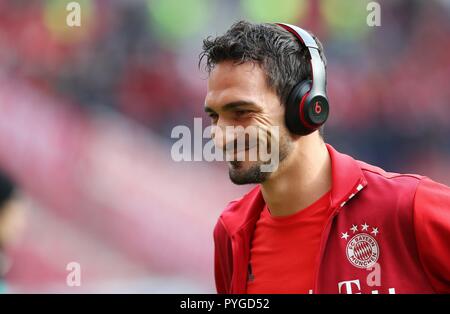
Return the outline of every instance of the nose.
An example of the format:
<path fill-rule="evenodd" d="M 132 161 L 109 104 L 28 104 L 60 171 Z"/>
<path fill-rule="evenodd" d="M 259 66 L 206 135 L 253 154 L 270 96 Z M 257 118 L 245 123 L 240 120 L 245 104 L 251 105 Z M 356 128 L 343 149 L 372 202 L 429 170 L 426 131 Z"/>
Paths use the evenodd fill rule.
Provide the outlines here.
<path fill-rule="evenodd" d="M 226 125 L 221 124 L 217 123 L 219 124 L 212 126 L 211 133 L 211 138 L 213 139 L 215 147 L 221 150 L 225 150 L 227 142 L 230 142 L 230 134 L 226 134 L 227 130 Z"/>
<path fill-rule="evenodd" d="M 217 124 L 212 127 L 211 132 L 211 136 L 217 149 L 219 149 L 224 152 L 228 152 L 233 151 L 235 144 L 237 135 L 234 126 L 229 124 L 223 123 L 223 121 L 218 121 Z"/>

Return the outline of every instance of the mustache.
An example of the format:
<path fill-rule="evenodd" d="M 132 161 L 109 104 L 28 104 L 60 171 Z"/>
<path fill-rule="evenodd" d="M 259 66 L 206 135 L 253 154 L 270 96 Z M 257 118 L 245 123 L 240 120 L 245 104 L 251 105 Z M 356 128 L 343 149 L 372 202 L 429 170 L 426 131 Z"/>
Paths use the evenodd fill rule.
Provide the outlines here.
<path fill-rule="evenodd" d="M 244 161 L 258 161 L 261 153 L 260 151 L 262 147 L 267 146 L 267 141 L 263 140 L 257 141 L 254 139 L 251 140 L 247 139 L 244 141 L 235 139 L 228 142 L 219 150 L 222 152 L 224 159 L 231 162 L 234 161 L 237 163 Z M 269 146 L 266 150 L 269 154 L 273 149 Z"/>
<path fill-rule="evenodd" d="M 236 139 L 233 140 L 226 143 L 225 146 L 221 148 L 225 152 L 238 152 L 247 151 L 258 146 L 258 140 L 253 140 L 251 141 L 246 137 L 244 141 Z"/>
<path fill-rule="evenodd" d="M 216 150 L 223 154 L 224 157 L 229 157 L 233 155 L 246 153 L 248 152 L 252 153 L 255 148 L 259 153 L 261 149 L 270 154 L 272 150 L 272 145 L 276 145 L 279 141 L 278 136 L 278 127 L 274 131 L 270 128 L 258 128 L 257 127 L 250 129 L 246 128 L 242 133 L 240 129 L 238 132 L 228 132 L 221 129 L 214 128 L 211 134 L 211 138 L 215 141 L 215 146 Z"/>

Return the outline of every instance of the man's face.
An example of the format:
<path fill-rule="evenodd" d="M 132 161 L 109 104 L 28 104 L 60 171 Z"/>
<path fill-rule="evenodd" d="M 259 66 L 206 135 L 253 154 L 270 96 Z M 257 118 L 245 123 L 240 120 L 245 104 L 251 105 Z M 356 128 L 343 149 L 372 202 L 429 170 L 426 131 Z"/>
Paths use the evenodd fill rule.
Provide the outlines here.
<path fill-rule="evenodd" d="M 236 160 L 236 151 L 240 151 L 236 140 L 239 136 L 240 132 L 226 132 L 225 127 L 249 127 L 253 130 L 257 129 L 263 132 L 258 132 L 257 145 L 252 145 L 248 137 L 245 138 L 245 156 L 244 161 L 229 161 L 229 174 L 232 181 L 237 184 L 260 183 L 270 177 L 271 172 L 261 172 L 261 166 L 270 163 L 266 160 L 262 161 L 257 153 L 258 159 L 250 158 L 252 150 L 260 150 L 263 146 L 269 152 L 276 146 L 279 163 L 292 151 L 292 141 L 284 123 L 284 107 L 280 103 L 279 98 L 275 92 L 267 86 L 265 73 L 258 65 L 249 62 L 237 65 L 230 61 L 218 63 L 211 72 L 208 81 L 207 93 L 205 101 L 205 110 L 211 118 L 214 129 L 212 133 L 216 146 L 228 152 L 234 152 L 233 156 Z M 273 126 L 278 127 L 278 137 L 273 132 Z"/>

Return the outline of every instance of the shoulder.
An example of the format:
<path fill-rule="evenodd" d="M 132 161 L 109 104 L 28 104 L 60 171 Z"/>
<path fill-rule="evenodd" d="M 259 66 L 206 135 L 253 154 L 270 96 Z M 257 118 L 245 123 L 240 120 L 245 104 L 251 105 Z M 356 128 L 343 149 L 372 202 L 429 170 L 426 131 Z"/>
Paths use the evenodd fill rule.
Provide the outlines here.
<path fill-rule="evenodd" d="M 381 168 L 367 163 L 362 161 L 358 160 L 358 163 L 361 169 L 366 176 L 376 177 L 380 179 L 391 180 L 397 180 L 408 179 L 413 182 L 417 182 L 426 177 L 418 174 L 400 173 L 386 171 Z"/>
<path fill-rule="evenodd" d="M 450 221 L 450 188 L 443 184 L 434 181 L 426 177 L 418 184 L 414 198 L 414 208 L 415 214 L 421 221 L 430 220 L 434 220 L 438 221 L 444 219 Z"/>
<path fill-rule="evenodd" d="M 425 176 L 421 181 L 417 189 L 416 198 L 427 198 L 428 201 L 441 200 L 450 201 L 450 187 L 438 182 L 436 182 L 431 179 Z"/>
<path fill-rule="evenodd" d="M 391 207 L 395 204 L 394 208 L 405 209 L 396 211 L 398 214 L 402 213 L 408 217 L 413 212 L 416 218 L 422 220 L 437 219 L 436 215 L 442 217 L 444 207 L 446 210 L 446 214 L 450 213 L 450 188 L 443 184 L 436 182 L 425 176 L 416 174 L 388 172 L 379 167 L 374 166 L 358 160 L 358 163 L 367 181 L 366 197 L 372 202 L 380 202 Z"/>
<path fill-rule="evenodd" d="M 381 168 L 361 161 L 357 161 L 360 167 L 367 184 L 363 190 L 356 205 L 360 208 L 364 208 L 371 212 L 378 217 L 377 219 L 386 223 L 389 221 L 397 221 L 398 225 L 410 226 L 412 222 L 412 216 L 416 193 L 421 183 L 426 177 L 421 175 L 415 174 L 391 172 L 385 170 Z"/>
<path fill-rule="evenodd" d="M 425 180 L 427 177 L 417 174 L 403 173 L 399 173 L 386 171 L 379 167 L 357 160 L 358 163 L 368 183 L 369 188 L 378 192 L 383 191 L 389 192 L 390 194 L 394 194 L 398 193 L 403 194 L 407 192 L 413 197 L 421 181 Z"/>
<path fill-rule="evenodd" d="M 415 205 L 419 204 L 428 203 L 435 201 L 442 202 L 449 202 L 450 194 L 450 188 L 444 184 L 434 181 L 428 177 L 422 175 L 405 173 L 400 173 L 388 172 L 380 168 L 358 160 L 358 162 L 367 180 L 373 184 L 389 189 L 392 194 L 396 191 L 404 192 L 407 190 L 411 192 Z"/>

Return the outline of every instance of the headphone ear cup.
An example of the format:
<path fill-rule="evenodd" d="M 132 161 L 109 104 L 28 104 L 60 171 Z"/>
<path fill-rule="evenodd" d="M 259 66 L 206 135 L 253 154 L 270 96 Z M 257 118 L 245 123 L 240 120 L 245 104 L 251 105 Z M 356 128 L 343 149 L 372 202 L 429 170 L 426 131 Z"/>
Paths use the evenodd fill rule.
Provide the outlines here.
<path fill-rule="evenodd" d="M 310 133 L 315 130 L 310 129 L 301 121 L 305 119 L 300 115 L 304 115 L 304 112 L 300 109 L 302 108 L 311 88 L 312 84 L 312 80 L 307 80 L 301 82 L 294 87 L 289 95 L 285 110 L 285 122 L 287 127 L 289 131 L 295 134 L 302 135 L 306 135 Z"/>

